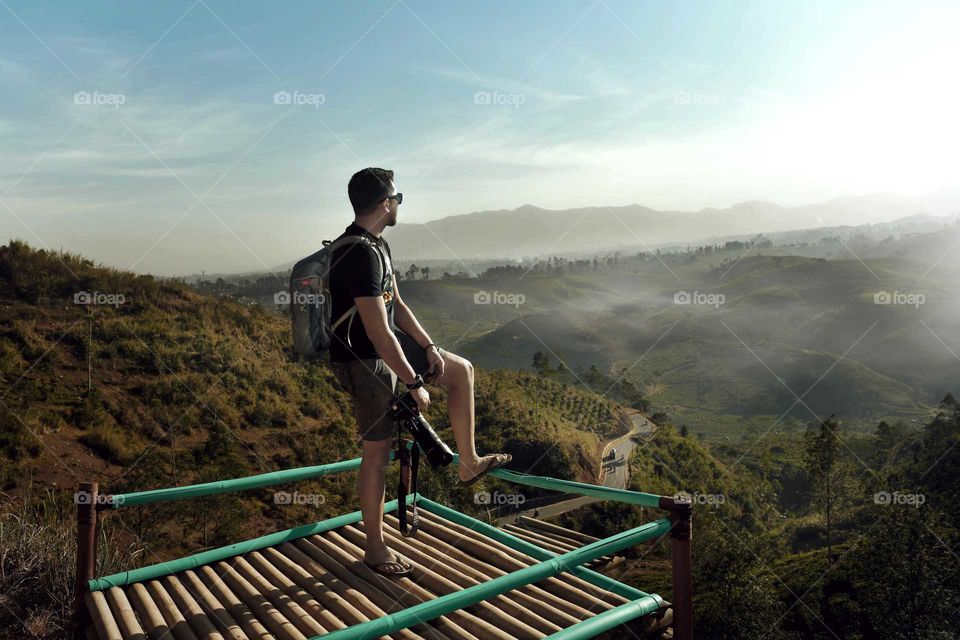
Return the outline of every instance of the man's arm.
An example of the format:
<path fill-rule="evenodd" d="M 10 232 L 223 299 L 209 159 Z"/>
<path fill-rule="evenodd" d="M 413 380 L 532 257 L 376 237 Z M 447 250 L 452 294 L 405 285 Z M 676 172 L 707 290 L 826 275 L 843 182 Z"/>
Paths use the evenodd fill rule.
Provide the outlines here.
<path fill-rule="evenodd" d="M 406 384 L 413 383 L 416 377 L 416 373 L 405 357 L 400 344 L 395 335 L 390 329 L 384 301 L 382 296 L 362 296 L 353 298 L 358 312 L 368 337 L 379 355 L 392 370 L 397 373 L 399 379 Z"/>
<path fill-rule="evenodd" d="M 420 324 L 409 308 L 405 304 L 400 297 L 395 276 L 393 274 L 394 302 L 395 306 L 394 311 L 394 321 L 397 327 L 413 338 L 422 348 L 432 342 L 429 336 Z"/>

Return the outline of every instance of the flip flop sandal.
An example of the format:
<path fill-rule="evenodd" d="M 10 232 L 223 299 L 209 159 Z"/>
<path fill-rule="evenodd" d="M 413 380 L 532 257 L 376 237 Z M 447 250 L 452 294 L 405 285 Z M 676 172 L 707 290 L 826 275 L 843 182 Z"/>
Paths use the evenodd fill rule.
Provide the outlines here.
<path fill-rule="evenodd" d="M 398 557 L 398 559 L 392 559 L 373 565 L 363 560 L 364 564 L 380 575 L 391 577 L 405 576 L 410 575 L 413 571 L 414 565 L 403 559 Z M 385 570 L 380 569 L 386 565 L 398 565 L 403 566 L 407 564 L 408 568 L 399 571 Z"/>
<path fill-rule="evenodd" d="M 503 466 L 512 461 L 512 454 L 507 454 L 499 453 L 487 463 L 487 466 L 480 472 L 472 478 L 468 480 L 459 480 L 459 484 L 462 486 L 469 486 L 475 483 L 492 470 Z"/>

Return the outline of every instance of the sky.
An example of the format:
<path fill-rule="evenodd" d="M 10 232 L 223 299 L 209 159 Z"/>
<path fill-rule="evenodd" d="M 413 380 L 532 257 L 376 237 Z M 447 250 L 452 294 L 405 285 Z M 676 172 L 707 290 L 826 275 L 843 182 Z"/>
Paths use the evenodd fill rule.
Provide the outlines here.
<path fill-rule="evenodd" d="M 960 8 L 956 2 L 714 2 L 598 0 L 491 2 L 396 0 L 282 3 L 193 0 L 161 2 L 47 2 L 0 0 L 0 242 L 16 237 L 38 247 L 70 250 L 111 266 L 162 275 L 260 270 L 299 259 L 340 233 L 353 219 L 345 187 L 352 173 L 368 165 L 393 169 L 404 198 L 399 221 L 424 222 L 451 215 L 532 204 L 549 209 L 634 204 L 673 210 L 692 210 L 758 199 L 794 206 L 854 194 L 888 192 L 916 198 L 959 187 L 956 169 Z"/>

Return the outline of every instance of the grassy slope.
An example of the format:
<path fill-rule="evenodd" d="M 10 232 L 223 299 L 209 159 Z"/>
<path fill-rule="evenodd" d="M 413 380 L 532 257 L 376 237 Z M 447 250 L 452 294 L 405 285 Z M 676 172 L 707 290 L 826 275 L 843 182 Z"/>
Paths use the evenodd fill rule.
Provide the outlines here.
<path fill-rule="evenodd" d="M 0 388 L 6 390 L 0 410 L 0 451 L 5 459 L 3 485 L 14 493 L 31 482 L 68 488 L 80 480 L 97 479 L 107 490 L 119 491 L 185 484 L 218 470 L 225 477 L 358 457 L 359 449 L 353 446 L 355 427 L 348 399 L 325 364 L 302 365 L 289 360 L 289 320 L 258 308 L 196 294 L 184 286 L 102 268 L 76 256 L 47 253 L 14 243 L 0 249 L 0 276 L 4 283 L 0 300 Z M 616 403 L 524 373 L 476 369 L 477 437 L 480 451 L 509 450 L 516 454 L 515 470 L 592 481 L 599 462 L 599 443 L 619 428 Z M 263 495 L 253 499 L 243 535 L 263 532 L 304 517 L 318 518 L 357 508 L 352 481 L 336 482 L 323 505 L 308 513 L 277 511 Z M 445 390 L 433 388 L 434 403 L 427 416 L 446 443 L 455 444 L 447 422 Z M 121 292 L 127 303 L 119 307 L 75 305 L 72 298 L 76 291 Z M 452 469 L 430 481 L 431 473 L 422 474 L 438 499 L 449 499 L 468 508 L 472 500 L 449 490 Z M 203 543 L 198 536 L 182 541 L 184 547 Z"/>

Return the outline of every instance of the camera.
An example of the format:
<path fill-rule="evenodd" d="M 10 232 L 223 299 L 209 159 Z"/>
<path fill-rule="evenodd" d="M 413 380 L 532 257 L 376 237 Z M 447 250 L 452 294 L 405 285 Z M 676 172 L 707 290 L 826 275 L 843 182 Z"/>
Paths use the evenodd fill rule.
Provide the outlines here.
<path fill-rule="evenodd" d="M 396 398 L 392 406 L 392 412 L 394 421 L 411 433 L 417 446 L 422 450 L 432 467 L 445 467 L 453 461 L 453 454 L 449 447 L 439 438 L 430 424 L 421 414 L 411 393 L 408 391 L 402 395 Z"/>

